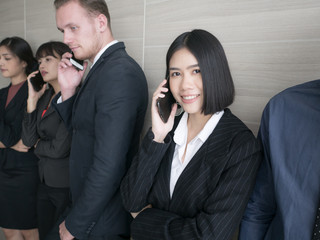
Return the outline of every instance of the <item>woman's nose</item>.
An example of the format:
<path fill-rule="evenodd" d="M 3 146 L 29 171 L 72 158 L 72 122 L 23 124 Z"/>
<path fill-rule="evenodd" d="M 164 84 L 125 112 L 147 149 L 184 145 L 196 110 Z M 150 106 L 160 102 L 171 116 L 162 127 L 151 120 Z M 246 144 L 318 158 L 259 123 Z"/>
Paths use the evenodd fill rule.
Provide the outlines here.
<path fill-rule="evenodd" d="M 188 75 L 183 75 L 181 81 L 181 85 L 183 89 L 187 89 L 192 88 L 192 77 Z"/>

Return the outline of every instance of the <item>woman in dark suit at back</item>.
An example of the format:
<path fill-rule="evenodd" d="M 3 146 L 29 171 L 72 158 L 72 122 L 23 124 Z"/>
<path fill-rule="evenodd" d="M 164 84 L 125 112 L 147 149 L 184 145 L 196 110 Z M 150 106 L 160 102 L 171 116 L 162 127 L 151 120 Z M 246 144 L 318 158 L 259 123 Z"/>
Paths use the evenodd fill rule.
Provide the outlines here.
<path fill-rule="evenodd" d="M 11 82 L 9 86 L 0 90 L 0 224 L 7 240 L 34 240 L 38 239 L 38 235 L 36 215 L 36 194 L 38 182 L 38 169 L 37 165 L 38 159 L 33 153 L 33 149 L 29 150 L 29 148 L 22 143 L 21 136 L 23 115 L 26 107 L 26 102 L 28 94 L 27 77 L 36 67 L 36 62 L 29 44 L 24 40 L 18 37 L 11 37 L 5 39 L 0 42 L 0 68 L 3 77 L 9 78 Z"/>
<path fill-rule="evenodd" d="M 43 44 L 39 47 L 36 53 L 36 58 L 39 64 L 39 70 L 28 75 L 29 91 L 27 103 L 27 109 L 24 116 L 23 124 L 22 139 L 24 144 L 29 147 L 35 146 L 34 152 L 40 160 L 39 165 L 40 184 L 38 190 L 37 202 L 38 224 L 40 240 L 44 240 L 47 235 L 69 203 L 69 157 L 71 142 L 71 137 L 63 122 L 57 113 L 51 105 L 51 101 L 56 94 L 61 91 L 58 81 L 58 65 L 63 54 L 70 51 L 69 47 L 61 42 L 52 41 Z M 45 83 L 49 83 L 46 89 L 46 84 L 38 91 L 35 90 L 30 79 L 36 75 L 40 73 Z"/>
<path fill-rule="evenodd" d="M 194 30 L 182 34 L 172 43 L 168 51 L 166 60 L 167 66 L 166 76 L 169 80 L 169 87 L 175 99 L 184 109 L 184 114 L 174 119 L 177 108 L 177 103 L 173 107 L 169 119 L 166 124 L 160 117 L 157 108 L 157 100 L 164 97 L 169 88 L 164 86 L 166 79 L 161 83 L 153 95 L 151 111 L 152 117 L 152 127 L 146 135 L 141 147 L 121 185 L 121 192 L 125 208 L 132 213 L 134 219 L 131 226 L 133 240 L 148 239 L 166 239 L 189 240 L 200 239 L 216 240 L 231 239 L 239 224 L 253 186 L 260 161 L 260 148 L 253 134 L 227 107 L 234 101 L 234 86 L 224 51 L 219 41 L 211 34 L 203 30 Z"/>

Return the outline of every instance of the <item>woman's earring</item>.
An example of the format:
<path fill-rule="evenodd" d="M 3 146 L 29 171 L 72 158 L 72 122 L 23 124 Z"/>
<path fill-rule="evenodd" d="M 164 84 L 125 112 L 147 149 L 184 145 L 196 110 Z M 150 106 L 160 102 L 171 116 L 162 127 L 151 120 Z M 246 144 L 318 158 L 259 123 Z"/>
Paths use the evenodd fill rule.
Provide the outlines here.
<path fill-rule="evenodd" d="M 177 116 L 181 115 L 184 111 L 184 110 L 178 101 L 177 103 L 176 101 L 177 105 L 177 110 L 175 114 L 175 116 Z"/>

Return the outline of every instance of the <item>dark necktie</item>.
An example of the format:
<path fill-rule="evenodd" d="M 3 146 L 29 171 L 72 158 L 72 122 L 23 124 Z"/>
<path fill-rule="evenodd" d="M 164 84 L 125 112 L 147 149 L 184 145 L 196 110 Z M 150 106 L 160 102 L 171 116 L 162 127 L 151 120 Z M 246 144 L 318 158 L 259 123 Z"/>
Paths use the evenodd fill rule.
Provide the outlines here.
<path fill-rule="evenodd" d="M 316 217 L 313 231 L 312 240 L 320 240 L 320 206 L 318 206 L 317 213 Z"/>

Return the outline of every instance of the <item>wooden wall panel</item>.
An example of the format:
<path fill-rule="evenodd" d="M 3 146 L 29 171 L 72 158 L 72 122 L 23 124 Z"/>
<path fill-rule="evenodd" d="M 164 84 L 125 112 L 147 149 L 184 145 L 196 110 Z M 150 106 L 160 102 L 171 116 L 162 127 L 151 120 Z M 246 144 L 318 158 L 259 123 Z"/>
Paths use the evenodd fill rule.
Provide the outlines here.
<path fill-rule="evenodd" d="M 55 9 L 52 0 L 25 0 L 26 4 L 26 38 L 33 49 L 35 51 L 42 43 L 53 40 L 62 41 L 63 39 L 63 33 L 59 32 L 56 26 L 55 15 Z"/>
<path fill-rule="evenodd" d="M 24 6 L 24 2 L 20 0 L 4 0 L 0 2 L 0 41 L 7 37 L 16 36 L 18 36 L 24 38 L 25 36 L 25 29 Z M 0 88 L 7 86 L 9 82 L 8 79 L 3 78 L 0 73 Z"/>
<path fill-rule="evenodd" d="M 257 134 L 262 111 L 266 103 L 273 95 L 290 86 L 310 80 L 316 79 L 320 74 L 320 56 L 319 52 L 320 42 L 320 18 L 319 14 L 320 8 L 320 3 L 315 1 L 302 2 L 297 0 L 293 1 L 246 1 L 218 0 L 214 1 L 206 0 L 195 1 L 173 0 L 164 1 L 147 0 L 146 8 L 145 69 L 149 81 L 154 86 L 163 79 L 163 73 L 159 74 L 159 67 L 164 71 L 164 61 L 160 67 L 159 60 L 147 56 L 152 52 L 160 49 L 165 52 L 157 55 L 163 57 L 173 39 L 184 31 L 200 28 L 210 31 L 220 40 L 226 51 L 236 88 L 236 97 L 231 109 L 238 116 Z"/>
<path fill-rule="evenodd" d="M 129 54 L 143 67 L 144 55 L 143 51 L 144 39 L 144 0 L 110 0 L 105 2 L 107 2 L 111 17 L 112 32 L 115 38 L 121 41 L 125 41 L 126 48 Z"/>

